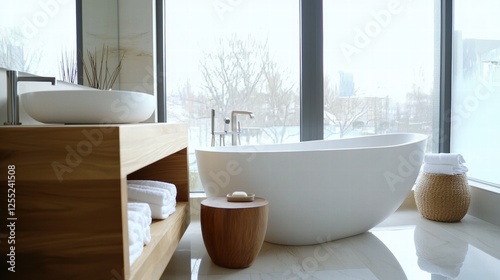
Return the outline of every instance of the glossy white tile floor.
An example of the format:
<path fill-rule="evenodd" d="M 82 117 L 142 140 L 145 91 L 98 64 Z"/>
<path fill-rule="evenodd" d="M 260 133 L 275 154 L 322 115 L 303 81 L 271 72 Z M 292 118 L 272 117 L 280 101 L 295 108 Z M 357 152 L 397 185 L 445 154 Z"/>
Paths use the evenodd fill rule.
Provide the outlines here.
<path fill-rule="evenodd" d="M 226 269 L 213 264 L 204 247 L 198 216 L 194 213 L 193 218 L 179 246 L 161 279 L 265 279 L 386 279 L 390 280 L 405 279 L 500 279 L 500 228 L 468 215 L 460 223 L 442 223 L 430 221 L 424 218 L 414 209 L 405 209 L 397 212 L 369 232 L 352 237 L 317 245 L 307 246 L 282 246 L 265 242 L 257 258 L 248 269 Z"/>

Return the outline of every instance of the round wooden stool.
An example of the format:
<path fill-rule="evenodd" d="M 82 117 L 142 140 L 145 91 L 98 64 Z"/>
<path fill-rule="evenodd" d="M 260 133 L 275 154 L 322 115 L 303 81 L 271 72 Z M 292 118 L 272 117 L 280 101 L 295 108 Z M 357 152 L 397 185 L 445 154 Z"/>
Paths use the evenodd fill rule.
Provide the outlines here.
<path fill-rule="evenodd" d="M 216 197 L 204 199 L 201 203 L 201 211 L 200 215 L 202 234 L 205 246 L 210 257 L 214 263 L 220 266 L 228 268 L 245 268 L 250 266 L 259 252 L 263 244 L 268 222 L 268 200 L 256 197 L 252 202 L 228 202 L 225 197 Z"/>

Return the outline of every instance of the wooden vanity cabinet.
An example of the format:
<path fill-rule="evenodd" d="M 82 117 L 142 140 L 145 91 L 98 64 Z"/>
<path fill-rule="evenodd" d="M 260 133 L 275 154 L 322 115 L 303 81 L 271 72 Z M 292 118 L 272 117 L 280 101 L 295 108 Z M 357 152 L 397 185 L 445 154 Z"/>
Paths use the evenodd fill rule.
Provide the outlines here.
<path fill-rule="evenodd" d="M 7 126 L 0 127 L 0 222 L 0 250 L 2 261 L 0 279 L 158 279 L 167 265 L 189 223 L 189 184 L 187 150 L 187 127 L 179 124 L 156 124 Z M 143 179 L 164 181 L 175 184 L 178 190 L 176 212 L 164 220 L 154 220 L 151 229 L 152 239 L 136 262 L 130 266 L 129 259 L 127 211 L 127 179 Z M 9 271 L 9 260 L 13 260 L 15 272 Z"/>

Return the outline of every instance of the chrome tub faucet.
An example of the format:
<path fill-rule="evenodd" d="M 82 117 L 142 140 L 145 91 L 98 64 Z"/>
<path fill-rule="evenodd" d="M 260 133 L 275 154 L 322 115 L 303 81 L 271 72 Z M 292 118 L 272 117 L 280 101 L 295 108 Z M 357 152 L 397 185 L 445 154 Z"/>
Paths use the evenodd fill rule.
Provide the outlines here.
<path fill-rule="evenodd" d="M 231 126 L 232 136 L 231 134 L 232 141 L 232 145 L 234 146 L 238 145 L 239 134 L 241 129 L 240 126 L 239 122 L 237 122 L 237 115 L 248 115 L 253 120 L 254 116 L 253 112 L 247 111 L 232 111 L 231 114 Z"/>

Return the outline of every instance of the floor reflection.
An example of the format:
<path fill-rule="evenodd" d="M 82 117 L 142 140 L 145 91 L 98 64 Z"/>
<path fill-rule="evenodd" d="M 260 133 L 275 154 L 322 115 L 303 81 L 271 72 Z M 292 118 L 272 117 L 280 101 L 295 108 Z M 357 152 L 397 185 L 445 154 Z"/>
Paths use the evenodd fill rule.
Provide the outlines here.
<path fill-rule="evenodd" d="M 436 276 L 431 279 L 454 279 L 459 276 L 460 271 L 468 251 L 469 244 L 456 236 L 448 232 L 445 227 L 437 223 L 424 221 L 419 221 L 416 225 L 414 232 L 414 239 L 416 250 L 416 254 L 418 258 L 418 266 L 423 270 L 429 272 L 432 276 Z"/>
<path fill-rule="evenodd" d="M 228 279 L 251 280 L 294 279 L 392 279 L 409 279 L 413 280 L 434 279 L 500 279 L 500 228 L 470 216 L 466 216 L 460 223 L 443 223 L 426 220 L 414 210 L 395 214 L 387 220 L 368 232 L 348 238 L 310 246 L 284 246 L 265 242 L 258 256 L 250 267 L 245 269 L 228 269 L 217 266 L 210 260 L 203 243 L 199 220 L 193 219 L 169 265 L 161 279 L 196 279 L 211 280 Z"/>

